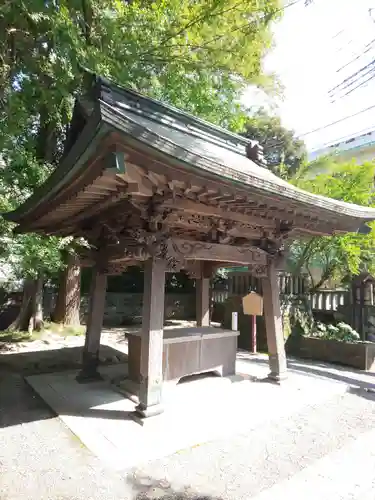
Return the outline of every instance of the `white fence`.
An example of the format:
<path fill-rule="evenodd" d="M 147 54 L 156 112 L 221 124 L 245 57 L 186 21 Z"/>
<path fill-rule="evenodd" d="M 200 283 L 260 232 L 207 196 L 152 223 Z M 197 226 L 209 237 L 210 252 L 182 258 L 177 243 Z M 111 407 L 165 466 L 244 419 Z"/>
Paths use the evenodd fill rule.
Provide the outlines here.
<path fill-rule="evenodd" d="M 345 306 L 350 304 L 349 292 L 345 290 L 322 290 L 315 293 L 311 296 L 311 306 L 313 310 L 324 311 L 337 311 L 339 306 Z"/>
<path fill-rule="evenodd" d="M 350 305 L 350 292 L 346 290 L 321 290 L 309 296 L 312 309 L 318 311 L 337 311 L 340 306 Z M 232 295 L 237 295 L 244 296 L 249 291 L 247 276 L 236 276 L 235 282 L 231 284 L 230 290 L 212 290 L 212 299 L 214 303 L 223 303 Z M 289 280 L 284 276 L 280 276 L 280 291 L 281 299 L 286 295 L 303 295 L 304 291 L 304 287 L 300 280 Z"/>

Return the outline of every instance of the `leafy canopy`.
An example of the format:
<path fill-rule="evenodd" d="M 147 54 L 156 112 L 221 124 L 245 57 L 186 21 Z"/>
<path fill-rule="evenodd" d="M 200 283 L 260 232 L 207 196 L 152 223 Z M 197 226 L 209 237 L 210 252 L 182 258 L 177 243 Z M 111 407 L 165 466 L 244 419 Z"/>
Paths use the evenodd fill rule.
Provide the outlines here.
<path fill-rule="evenodd" d="M 279 176 L 286 179 L 290 178 L 295 174 L 306 159 L 307 154 L 304 142 L 296 137 L 293 131 L 286 129 L 281 123 L 280 117 L 268 115 L 264 110 L 260 110 L 254 115 L 247 119 L 245 126 L 245 135 L 251 139 L 258 140 L 264 150 L 264 155 L 269 169 Z"/>
<path fill-rule="evenodd" d="M 308 272 L 312 280 L 312 288 L 317 289 L 330 279 L 341 281 L 363 271 L 375 273 L 375 224 L 370 222 L 371 232 L 367 235 L 352 233 L 327 237 L 314 237 L 308 240 L 293 242 L 290 251 L 290 265 L 293 273 Z M 375 206 L 374 192 L 375 162 L 367 162 L 361 165 L 350 163 L 340 163 L 330 157 L 324 157 L 305 165 L 297 173 L 292 182 L 299 187 L 313 193 L 355 204 L 366 206 Z M 320 269 L 319 277 L 315 279 L 313 269 Z"/>
<path fill-rule="evenodd" d="M 0 218 L 0 265 L 5 266 L 11 270 L 10 278 L 16 281 L 25 278 L 35 279 L 40 271 L 48 277 L 54 274 L 59 268 L 61 264 L 60 250 L 69 245 L 71 238 L 60 239 L 55 237 L 46 238 L 36 234 L 13 234 L 14 225 Z M 25 157 L 19 156 L 17 149 L 13 156 L 13 161 L 9 167 L 1 161 L 0 166 L 0 211 L 4 213 L 12 210 L 26 199 L 31 193 L 31 187 L 41 183 L 49 173 L 51 169 L 46 165 L 37 165 L 32 155 L 25 153 Z"/>
<path fill-rule="evenodd" d="M 159 0 L 152 2 L 141 0 L 29 0 L 20 2 L 4 1 L 0 6 L 0 153 L 5 166 L 0 173 L 3 210 L 9 210 L 20 204 L 59 162 L 75 96 L 88 90 L 90 81 L 84 68 L 166 101 L 218 124 L 240 131 L 246 119 L 238 102 L 239 93 L 248 83 L 269 86 L 270 80 L 262 71 L 262 59 L 271 43 L 270 23 L 282 15 L 281 0 Z M 2 221 L 0 239 L 3 259 L 14 262 L 19 274 L 34 275 L 40 271 L 53 269 L 59 265 L 59 249 L 67 242 L 33 235 L 12 236 L 10 225 Z"/>

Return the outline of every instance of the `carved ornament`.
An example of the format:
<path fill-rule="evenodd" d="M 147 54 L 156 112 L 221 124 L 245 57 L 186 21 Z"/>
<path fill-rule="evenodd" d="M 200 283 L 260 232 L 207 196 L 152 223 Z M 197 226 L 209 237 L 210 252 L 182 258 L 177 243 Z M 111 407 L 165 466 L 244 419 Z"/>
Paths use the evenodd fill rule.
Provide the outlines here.
<path fill-rule="evenodd" d="M 259 278 L 267 277 L 268 273 L 268 265 L 266 264 L 260 264 L 262 265 L 256 264 L 250 264 L 248 267 L 249 273 L 253 276 Z"/>
<path fill-rule="evenodd" d="M 170 235 L 166 232 L 160 232 L 150 233 L 140 229 L 129 230 L 129 233 L 134 240 L 136 240 L 138 247 L 142 249 L 145 259 L 152 257 L 160 258 L 166 261 L 168 270 L 170 271 L 174 270 L 176 271 L 180 270 L 183 264 L 181 256 L 175 253 L 171 241 Z"/>
<path fill-rule="evenodd" d="M 176 254 L 180 256 L 185 260 L 200 260 L 251 264 L 249 263 L 267 264 L 267 254 L 260 249 L 253 247 L 242 247 L 206 242 L 189 240 L 171 239 L 169 242 L 170 248 L 169 250 L 170 254 Z"/>

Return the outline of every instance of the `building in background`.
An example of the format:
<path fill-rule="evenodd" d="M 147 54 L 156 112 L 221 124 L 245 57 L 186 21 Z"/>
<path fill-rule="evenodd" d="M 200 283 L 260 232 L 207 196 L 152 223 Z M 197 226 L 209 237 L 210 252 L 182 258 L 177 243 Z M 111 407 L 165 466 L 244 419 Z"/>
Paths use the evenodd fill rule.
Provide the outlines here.
<path fill-rule="evenodd" d="M 375 160 L 375 130 L 373 130 L 365 133 L 347 138 L 335 143 L 313 151 L 309 155 L 309 160 L 312 161 L 322 156 L 333 155 L 340 161 L 349 161 L 354 160 L 359 164 L 369 161 Z"/>

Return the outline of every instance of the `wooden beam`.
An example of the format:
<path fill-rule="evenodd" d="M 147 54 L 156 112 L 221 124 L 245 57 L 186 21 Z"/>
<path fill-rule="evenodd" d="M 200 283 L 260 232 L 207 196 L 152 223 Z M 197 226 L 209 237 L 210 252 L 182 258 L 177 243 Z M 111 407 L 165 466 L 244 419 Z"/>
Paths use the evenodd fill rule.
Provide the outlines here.
<path fill-rule="evenodd" d="M 96 253 L 97 262 L 103 264 L 110 262 L 117 262 L 133 260 L 141 261 L 146 260 L 152 256 L 157 256 L 166 250 L 165 257 L 173 259 L 177 262 L 192 261 L 192 260 L 233 264 L 242 264 L 263 267 L 267 265 L 267 253 L 263 250 L 254 246 L 238 246 L 185 239 L 173 237 L 158 240 L 158 233 L 150 233 L 144 232 L 139 236 L 143 239 L 137 242 L 136 235 L 119 237 L 118 243 L 105 246 Z"/>
<path fill-rule="evenodd" d="M 204 242 L 199 241 L 178 239 L 172 238 L 170 244 L 170 254 L 174 253 L 185 260 L 195 260 L 214 261 L 243 264 L 252 264 L 263 265 L 267 264 L 267 253 L 255 247 L 244 247 Z"/>
<path fill-rule="evenodd" d="M 131 163 L 127 163 L 126 172 L 120 176 L 132 187 L 132 192 L 146 197 L 150 197 L 154 194 L 155 187 L 148 177 L 146 172 L 141 168 Z"/>
<path fill-rule="evenodd" d="M 264 305 L 264 312 L 269 358 L 270 371 L 269 378 L 275 381 L 279 381 L 286 378 L 287 367 L 284 340 L 282 318 L 280 304 L 278 279 L 276 267 L 274 262 L 270 259 L 268 270 L 268 276 L 262 279 L 262 285 Z"/>
<path fill-rule="evenodd" d="M 65 221 L 70 226 L 75 225 L 82 220 L 87 219 L 98 214 L 114 204 L 118 202 L 125 197 L 125 193 L 126 189 L 122 188 L 124 189 L 119 189 L 115 192 L 111 194 L 99 201 L 92 203 L 84 208 L 76 214 Z"/>
<path fill-rule="evenodd" d="M 51 214 L 56 208 L 67 200 L 74 199 L 78 193 L 94 182 L 102 173 L 104 169 L 103 157 L 105 156 L 109 146 L 113 139 L 111 133 L 102 139 L 100 146 L 93 150 L 90 158 L 87 162 L 84 170 L 80 169 L 79 171 L 64 188 L 48 201 L 48 214 Z M 33 223 L 45 215 L 46 205 L 43 203 L 24 217 L 24 224 L 30 225 L 30 227 L 34 227 Z M 68 161 L 69 155 L 74 155 L 74 147 L 65 159 L 64 162 Z M 53 175 L 58 177 L 58 173 L 62 169 L 58 169 Z M 91 134 L 91 131 L 87 127 L 87 134 Z M 80 135 L 80 141 L 84 138 Z"/>
<path fill-rule="evenodd" d="M 163 334 L 164 314 L 165 278 L 166 262 L 160 259 L 152 258 L 146 261 L 144 269 L 144 288 L 140 364 L 140 377 L 139 404 L 135 410 L 143 417 L 153 416 L 162 412 L 161 400 L 162 394 L 163 370 L 162 372 L 163 356 Z"/>
<path fill-rule="evenodd" d="M 167 201 L 159 208 L 164 207 L 172 208 L 174 212 L 182 212 L 187 214 L 191 214 L 209 216 L 231 221 L 242 223 L 269 230 L 276 230 L 280 221 L 288 221 L 292 222 L 294 226 L 300 227 L 302 231 L 307 232 L 313 235 L 323 234 L 315 230 L 315 224 L 319 224 L 318 220 L 315 221 L 308 217 L 297 215 L 288 214 L 281 209 L 278 212 L 267 208 L 263 208 L 264 212 L 274 217 L 273 219 L 260 217 L 259 215 L 248 213 L 242 213 L 231 211 L 229 204 L 228 208 L 213 206 L 181 198 L 173 201 Z M 261 209 L 251 208 L 256 212 Z M 328 222 L 327 228 L 332 226 Z"/>
<path fill-rule="evenodd" d="M 200 270 L 200 276 L 196 280 L 196 321 L 198 327 L 203 327 L 210 326 L 210 279 L 209 274 L 204 271 L 205 263 L 201 261 Z"/>
<path fill-rule="evenodd" d="M 276 221 L 272 220 L 269 220 L 239 213 L 231 212 L 215 206 L 210 206 L 202 203 L 198 203 L 184 199 L 181 199 L 173 201 L 167 201 L 161 206 L 171 208 L 175 211 L 181 211 L 185 213 L 202 215 L 215 217 L 227 220 L 231 220 L 248 224 L 272 229 L 276 228 Z"/>
<path fill-rule="evenodd" d="M 101 379 L 101 377 L 97 370 L 99 362 L 99 358 L 100 340 L 104 313 L 107 279 L 106 274 L 102 273 L 95 267 L 92 274 L 92 281 L 91 285 L 89 310 L 87 322 L 85 342 L 82 360 L 82 369 L 80 373 L 77 377 L 77 381 L 84 382 Z"/>
<path fill-rule="evenodd" d="M 223 219 L 218 219 L 208 216 L 192 214 L 185 214 L 181 212 L 172 212 L 167 216 L 166 223 L 170 228 L 177 227 L 189 231 L 193 230 L 202 233 L 207 234 L 213 227 L 215 224 L 219 231 L 231 237 L 252 240 L 258 240 L 264 236 L 264 226 L 256 226 L 252 224 L 247 224 L 243 222 L 223 221 Z M 227 222 L 228 227 L 224 227 Z"/>
<path fill-rule="evenodd" d="M 162 152 L 158 152 L 144 145 L 141 150 L 135 139 L 129 137 L 125 137 L 117 132 L 117 142 L 118 146 L 123 148 L 129 155 L 131 161 L 149 171 L 153 171 L 168 178 L 177 180 L 190 186 L 194 183 L 197 189 L 200 187 L 202 191 L 198 195 L 199 201 L 209 201 L 206 197 L 207 186 L 217 191 L 225 190 L 234 194 L 255 200 L 268 206 L 278 206 L 277 210 L 273 215 L 279 219 L 291 221 L 295 225 L 303 229 L 308 224 L 310 228 L 310 217 L 321 221 L 321 207 L 317 207 L 309 206 L 307 213 L 305 207 L 299 202 L 291 199 L 287 199 L 280 195 L 271 193 L 261 192 L 257 189 L 250 193 L 251 186 L 246 186 L 234 185 L 231 180 L 220 179 L 213 179 L 208 172 L 202 172 L 193 174 L 193 181 L 191 171 L 185 168 L 185 166 L 173 160 Z M 334 224 L 331 221 L 330 228 Z M 298 217 L 298 224 L 296 222 Z"/>

